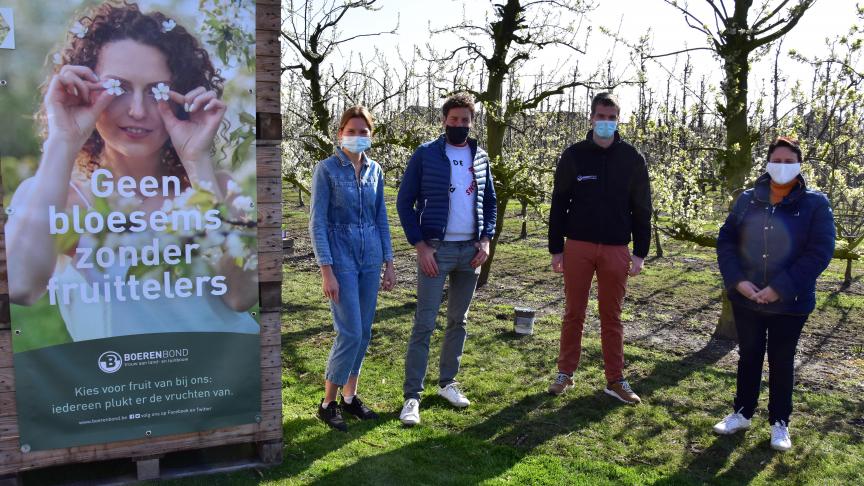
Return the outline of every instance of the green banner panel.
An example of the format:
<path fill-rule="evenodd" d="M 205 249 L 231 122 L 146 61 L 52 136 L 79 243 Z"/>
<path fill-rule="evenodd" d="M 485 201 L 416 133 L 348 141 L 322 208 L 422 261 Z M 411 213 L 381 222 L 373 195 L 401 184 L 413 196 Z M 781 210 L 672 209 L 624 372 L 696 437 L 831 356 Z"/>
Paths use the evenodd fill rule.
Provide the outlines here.
<path fill-rule="evenodd" d="M 21 451 L 32 451 L 176 434 L 260 422 L 260 340 L 258 335 L 229 333 L 172 333 L 119 337 L 72 343 L 15 354 Z"/>

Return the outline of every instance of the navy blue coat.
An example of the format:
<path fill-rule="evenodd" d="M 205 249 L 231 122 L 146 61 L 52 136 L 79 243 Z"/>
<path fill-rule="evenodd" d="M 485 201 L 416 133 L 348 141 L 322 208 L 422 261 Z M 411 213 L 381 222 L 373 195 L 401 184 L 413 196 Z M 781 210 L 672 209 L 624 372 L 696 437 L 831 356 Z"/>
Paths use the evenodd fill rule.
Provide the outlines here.
<path fill-rule="evenodd" d="M 737 199 L 732 210 L 719 232 L 717 243 L 717 257 L 724 284 L 733 303 L 768 313 L 803 315 L 809 314 L 815 307 L 815 285 L 818 277 L 827 267 L 834 253 L 836 231 L 830 202 L 823 193 L 807 189 L 803 177 L 798 176 L 799 184 L 777 205 L 770 205 L 770 176 L 765 174 L 756 181 L 755 187 L 744 192 Z M 735 289 L 740 281 L 750 281 L 760 288 L 772 287 L 781 298 L 772 304 L 759 304 L 745 297 Z"/>
<path fill-rule="evenodd" d="M 444 134 L 437 139 L 424 143 L 416 150 L 409 161 L 399 188 L 396 205 L 401 224 L 409 244 L 414 245 L 422 240 L 443 239 L 446 231 L 449 213 L 449 194 L 451 170 L 450 161 L 446 154 L 446 138 Z M 483 149 L 479 148 L 475 139 L 468 138 L 473 158 L 474 178 L 477 184 L 475 204 L 475 218 L 476 238 L 492 238 L 495 231 L 497 209 L 496 198 L 488 155 Z"/>

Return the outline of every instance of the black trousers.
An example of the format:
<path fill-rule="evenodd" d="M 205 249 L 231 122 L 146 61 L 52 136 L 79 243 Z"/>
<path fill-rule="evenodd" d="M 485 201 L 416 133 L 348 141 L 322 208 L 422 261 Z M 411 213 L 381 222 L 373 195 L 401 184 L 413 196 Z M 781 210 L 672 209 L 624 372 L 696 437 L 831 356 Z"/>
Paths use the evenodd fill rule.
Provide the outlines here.
<path fill-rule="evenodd" d="M 792 408 L 792 393 L 794 382 L 794 358 L 799 337 L 809 315 L 787 315 L 764 313 L 733 304 L 733 310 L 739 341 L 739 359 L 737 371 L 737 388 L 734 403 L 734 410 L 749 419 L 753 416 L 758 402 L 764 357 L 767 348 L 769 367 L 769 422 L 773 424 L 780 420 L 788 424 Z"/>

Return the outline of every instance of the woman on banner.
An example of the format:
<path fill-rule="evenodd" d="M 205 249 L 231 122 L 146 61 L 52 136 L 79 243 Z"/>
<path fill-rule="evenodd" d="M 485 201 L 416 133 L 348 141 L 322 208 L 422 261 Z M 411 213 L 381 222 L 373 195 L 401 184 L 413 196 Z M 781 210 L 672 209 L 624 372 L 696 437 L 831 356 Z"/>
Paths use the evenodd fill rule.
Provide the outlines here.
<path fill-rule="evenodd" d="M 396 281 L 387 215 L 384 199 L 384 176 L 380 165 L 368 157 L 374 123 L 370 112 L 364 106 L 356 106 L 346 110 L 341 117 L 337 134 L 337 145 L 334 155 L 317 163 L 312 178 L 312 198 L 309 227 L 313 249 L 322 274 L 324 295 L 330 302 L 336 337 L 328 359 L 325 375 L 325 395 L 318 409 L 318 417 L 329 426 L 344 432 L 347 428 L 342 416 L 342 410 L 361 419 L 376 419 L 378 415 L 365 406 L 357 395 L 357 384 L 362 364 L 371 336 L 371 328 L 375 313 L 380 277 L 382 289 L 390 291 Z M 341 400 L 337 405 L 336 394 L 341 386 Z M 381 278 L 382 263 L 386 267 Z"/>
<path fill-rule="evenodd" d="M 794 379 L 794 357 L 802 328 L 815 307 L 815 286 L 817 278 L 827 267 L 834 253 L 835 229 L 832 210 L 825 194 L 809 189 L 800 173 L 802 153 L 797 141 L 780 136 L 768 148 L 767 173 L 757 179 L 755 186 L 739 196 L 719 233 L 717 244 L 718 263 L 732 306 L 739 343 L 739 356 L 736 393 L 732 412 L 713 427 L 717 434 L 730 434 L 749 428 L 758 401 L 764 357 L 767 349 L 769 365 L 769 422 L 772 426 L 771 447 L 781 451 L 789 450 L 792 446 L 789 429 Z"/>
<path fill-rule="evenodd" d="M 161 12 L 143 13 L 135 3 L 104 3 L 73 24 L 62 51 L 54 55 L 54 68 L 43 90 L 43 103 L 37 116 L 43 124 L 43 152 L 35 175 L 23 181 L 12 197 L 6 231 L 11 302 L 30 306 L 48 292 L 51 304 L 58 306 L 72 341 L 146 333 L 194 331 L 259 333 L 259 325 L 246 311 L 257 303 L 257 264 L 254 247 L 255 210 L 252 198 L 244 195 L 229 173 L 217 169 L 211 156 L 215 138 L 227 109 L 222 99 L 223 81 L 200 42 L 185 28 Z"/>

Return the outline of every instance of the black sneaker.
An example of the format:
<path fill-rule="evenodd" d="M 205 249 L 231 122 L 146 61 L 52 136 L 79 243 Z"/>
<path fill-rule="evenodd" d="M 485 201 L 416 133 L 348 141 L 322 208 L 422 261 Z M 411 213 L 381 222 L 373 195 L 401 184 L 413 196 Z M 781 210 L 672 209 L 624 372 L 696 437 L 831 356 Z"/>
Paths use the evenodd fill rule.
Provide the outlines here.
<path fill-rule="evenodd" d="M 340 407 L 346 412 L 362 420 L 373 420 L 378 419 L 378 415 L 367 407 L 360 399 L 359 396 L 355 395 L 351 403 L 349 404 L 344 401 L 344 397 L 340 397 Z"/>
<path fill-rule="evenodd" d="M 323 399 L 322 402 L 319 406 L 317 415 L 323 422 L 332 428 L 343 432 L 347 432 L 347 426 L 344 421 L 339 406 L 336 401 L 330 402 L 327 408 L 323 408 Z"/>

